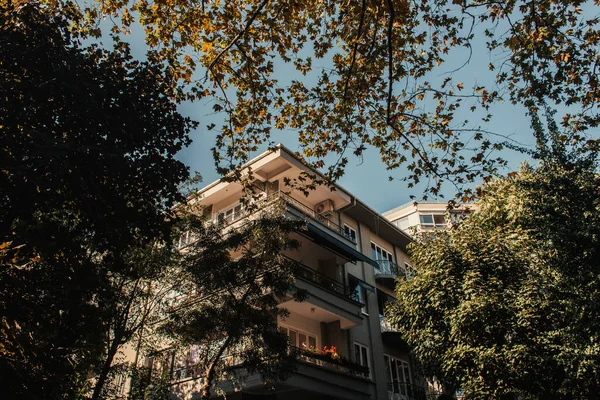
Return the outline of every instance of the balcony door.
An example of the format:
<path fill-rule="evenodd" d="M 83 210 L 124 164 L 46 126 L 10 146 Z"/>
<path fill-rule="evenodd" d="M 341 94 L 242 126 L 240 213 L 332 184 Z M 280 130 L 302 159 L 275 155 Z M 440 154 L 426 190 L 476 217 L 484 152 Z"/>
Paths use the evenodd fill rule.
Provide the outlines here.
<path fill-rule="evenodd" d="M 413 398 L 413 390 L 411 382 L 408 363 L 402 360 L 386 355 L 384 355 L 387 382 L 388 384 L 388 390 L 391 399 L 397 399 L 401 400 Z"/>
<path fill-rule="evenodd" d="M 392 253 L 384 249 L 377 244 L 371 241 L 372 259 L 378 261 L 383 260 L 393 262 L 393 258 Z"/>
<path fill-rule="evenodd" d="M 304 332 L 295 328 L 286 326 L 279 326 L 279 331 L 287 335 L 289 342 L 290 346 L 301 348 L 311 348 L 318 349 L 317 337 L 316 336 L 306 332 Z"/>
<path fill-rule="evenodd" d="M 243 217 L 244 211 L 244 206 L 240 203 L 238 203 L 233 206 L 218 213 L 217 221 L 219 225 L 228 225 L 239 219 Z"/>

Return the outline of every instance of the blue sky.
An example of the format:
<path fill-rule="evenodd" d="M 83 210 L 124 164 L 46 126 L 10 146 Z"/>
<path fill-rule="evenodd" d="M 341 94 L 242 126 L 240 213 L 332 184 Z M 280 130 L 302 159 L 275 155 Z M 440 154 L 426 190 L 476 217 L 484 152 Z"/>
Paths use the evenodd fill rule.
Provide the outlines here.
<path fill-rule="evenodd" d="M 362 159 L 351 158 L 344 175 L 338 183 L 379 212 L 383 212 L 410 201 L 412 195 L 418 199 L 422 197 L 424 186 L 420 186 L 409 189 L 406 182 L 401 180 L 405 172 L 401 169 L 392 172 L 386 171 L 377 149 L 369 148 Z M 209 101 L 194 102 L 180 105 L 180 112 L 200 122 L 199 128 L 192 133 L 193 144 L 179 153 L 178 158 L 188 166 L 192 174 L 196 171 L 202 175 L 204 184 L 208 184 L 219 178 L 215 168 L 210 148 L 214 146 L 216 133 L 205 129 L 206 125 L 213 123 L 218 127 L 224 122 L 225 114 L 215 114 Z M 492 111 L 493 117 L 491 122 L 484 126 L 488 130 L 507 136 L 521 143 L 529 145 L 533 143 L 530 126 L 530 121 L 526 114 L 526 108 L 505 103 L 494 104 Z M 465 88 L 472 87 L 476 84 L 489 83 L 493 76 L 487 67 L 492 57 L 487 54 L 483 41 L 474 41 L 474 54 L 469 64 L 460 71 L 453 74 L 455 79 L 464 83 Z M 460 51 L 456 51 L 448 55 L 447 62 L 427 80 L 443 79 L 448 71 L 452 71 L 464 62 L 466 54 Z M 314 61 L 314 73 L 304 77 L 300 74 L 292 76 L 287 74 L 294 69 L 283 66 L 276 76 L 280 81 L 305 79 L 305 83 L 310 84 L 314 81 L 320 67 L 327 67 L 326 61 Z M 138 58 L 144 58 L 146 48 L 142 32 L 134 28 L 134 32 L 127 39 L 132 45 L 133 55 Z M 272 141 L 281 143 L 293 150 L 299 150 L 296 132 L 273 132 Z M 526 160 L 525 155 L 508 150 L 503 150 L 500 155 L 510 162 L 504 173 L 517 169 L 520 163 Z M 447 199 L 454 197 L 454 187 L 446 185 L 442 192 Z M 464 115 L 459 114 L 457 120 L 473 118 L 470 112 L 465 111 Z M 391 175 L 397 178 L 391 181 L 387 178 Z"/>
<path fill-rule="evenodd" d="M 377 149 L 369 148 L 362 159 L 351 158 L 344 176 L 340 179 L 339 184 L 378 211 L 383 212 L 410 201 L 412 196 L 418 199 L 422 198 L 424 186 L 408 188 L 407 183 L 401 180 L 405 172 L 401 169 L 392 172 L 386 171 Z M 224 114 L 215 115 L 209 101 L 182 105 L 180 112 L 200 121 L 200 127 L 192 135 L 193 142 L 191 146 L 180 153 L 180 159 L 190 167 L 192 172 L 199 171 L 203 177 L 203 182 L 207 184 L 219 178 L 216 172 L 210 150 L 214 145 L 216 133 L 203 128 L 213 122 L 218 128 L 223 122 Z M 514 106 L 507 102 L 495 105 L 492 111 L 493 117 L 491 122 L 484 127 L 489 130 L 501 134 L 528 145 L 533 143 L 529 120 L 524 107 Z M 459 81 L 463 81 L 466 87 L 473 87 L 475 83 L 488 82 L 493 78 L 488 67 L 489 57 L 473 57 L 469 65 L 453 75 Z M 466 53 L 455 52 L 447 64 L 428 80 L 445 78 L 446 71 L 451 71 L 464 62 Z M 272 140 L 283 144 L 293 150 L 299 150 L 296 132 L 274 132 Z M 509 161 L 509 167 L 505 172 L 517 169 L 522 161 L 527 160 L 524 155 L 505 149 L 500 154 Z M 320 64 L 315 60 L 315 68 L 312 75 L 294 75 L 293 79 L 304 79 L 306 84 L 314 83 L 320 67 L 327 67 L 326 61 Z M 276 74 L 278 80 L 283 81 L 291 79 L 287 74 L 291 69 L 284 66 Z M 445 185 L 443 194 L 449 200 L 455 193 L 453 185 Z M 473 118 L 468 110 L 456 120 Z M 481 42 L 473 45 L 483 47 L 485 43 Z M 391 175 L 397 178 L 391 181 L 387 178 Z M 476 50 L 483 50 L 485 55 L 485 47 Z"/>

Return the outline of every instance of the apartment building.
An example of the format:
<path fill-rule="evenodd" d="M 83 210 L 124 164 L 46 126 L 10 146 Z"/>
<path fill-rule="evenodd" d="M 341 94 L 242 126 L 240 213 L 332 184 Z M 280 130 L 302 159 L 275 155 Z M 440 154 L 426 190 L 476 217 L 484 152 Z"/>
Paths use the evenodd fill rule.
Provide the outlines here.
<path fill-rule="evenodd" d="M 457 223 L 462 218 L 475 210 L 476 206 L 473 204 L 459 204 L 455 207 L 449 210 L 448 207 L 448 202 L 418 201 L 414 201 L 405 204 L 383 213 L 382 215 L 400 229 L 409 234 L 434 230 L 447 229 L 453 223 Z"/>
<path fill-rule="evenodd" d="M 258 377 L 246 377 L 242 385 L 223 385 L 229 399 L 247 398 L 269 394 L 272 398 L 291 399 L 390 399 L 394 400 L 425 399 L 424 381 L 416 374 L 407 346 L 382 315 L 385 304 L 394 298 L 395 279 L 400 275 L 410 276 L 411 269 L 406 249 L 411 240 L 409 235 L 347 191 L 337 185 L 334 189 L 320 186 L 306 194 L 286 186 L 285 182 L 296 177 L 303 171 L 313 172 L 283 146 L 264 153 L 247 163 L 260 193 L 260 205 L 277 200 L 285 202 L 285 213 L 287 217 L 305 221 L 308 230 L 294 234 L 301 243 L 301 248 L 286 255 L 303 265 L 294 283 L 308 292 L 308 298 L 302 302 L 283 299 L 280 305 L 290 311 L 289 317 L 278 321 L 279 330 L 287 335 L 291 346 L 319 349 L 335 347 L 339 356 L 348 361 L 337 363 L 304 353 L 300 358 L 297 372 L 276 386 L 275 393 L 266 391 Z M 240 200 L 243 186 L 236 182 L 217 181 L 198 191 L 196 200 L 209 220 L 226 225 L 241 223 L 248 217 Z M 195 377 L 187 373 L 172 373 L 173 385 L 193 388 Z"/>

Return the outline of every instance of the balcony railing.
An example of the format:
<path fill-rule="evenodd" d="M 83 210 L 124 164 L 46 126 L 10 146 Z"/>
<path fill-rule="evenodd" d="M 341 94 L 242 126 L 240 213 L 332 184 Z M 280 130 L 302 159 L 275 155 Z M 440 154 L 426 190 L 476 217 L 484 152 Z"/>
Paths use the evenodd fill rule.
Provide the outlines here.
<path fill-rule="evenodd" d="M 357 293 L 344 284 L 313 269 L 305 265 L 298 262 L 294 262 L 297 264 L 296 272 L 296 276 L 306 280 L 318 286 L 334 293 L 342 297 L 352 300 L 356 302 L 360 302 Z"/>
<path fill-rule="evenodd" d="M 287 203 L 305 214 L 334 232 L 345 237 L 349 240 L 353 242 L 352 238 L 347 235 L 345 235 L 343 229 L 337 224 L 328 219 L 325 215 L 317 213 L 314 209 L 306 205 L 294 198 L 282 192 L 277 192 L 279 197 Z"/>
<path fill-rule="evenodd" d="M 197 346 L 192 346 L 186 350 L 176 350 L 171 348 L 162 350 L 155 353 L 147 359 L 151 360 L 150 366 L 151 370 L 156 371 L 158 375 L 169 380 L 172 383 L 185 381 L 199 377 L 202 371 L 202 363 L 198 354 L 198 350 L 193 349 Z M 235 354 L 223 355 L 219 360 L 220 365 L 225 368 L 232 367 L 241 366 L 244 361 L 241 352 Z"/>
<path fill-rule="evenodd" d="M 398 276 L 400 268 L 397 264 L 392 261 L 388 260 L 376 260 L 378 267 L 375 267 L 374 272 L 375 276 L 380 275 L 389 275 Z"/>
<path fill-rule="evenodd" d="M 427 400 L 428 398 L 426 389 L 420 386 L 405 382 L 388 382 L 388 400 Z"/>
<path fill-rule="evenodd" d="M 253 203 L 249 208 L 244 210 L 230 220 L 224 221 L 215 220 L 214 223 L 216 223 L 223 227 L 228 226 L 244 218 L 255 211 L 265 207 L 269 204 L 277 200 L 285 201 L 288 204 L 330 230 L 344 237 L 354 243 L 354 240 L 349 235 L 345 234 L 342 228 L 334 222 L 328 219 L 326 215 L 317 213 L 313 208 L 305 204 L 285 193 L 280 191 L 277 191 Z"/>
<path fill-rule="evenodd" d="M 294 350 L 299 360 L 327 369 L 336 371 L 350 375 L 364 377 L 369 377 L 369 368 L 356 363 L 339 356 L 339 355 L 335 358 L 330 354 L 323 354 L 306 349 L 294 348 Z"/>
<path fill-rule="evenodd" d="M 176 351 L 172 349 L 166 349 L 153 354 L 151 357 L 150 369 L 160 376 L 167 379 L 173 383 L 179 383 L 200 377 L 202 372 L 202 362 L 194 355 L 193 347 L 187 351 Z M 369 377 L 369 368 L 346 359 L 338 355 L 334 356 L 330 353 L 323 353 L 313 349 L 298 348 L 291 346 L 289 349 L 289 353 L 301 361 L 315 365 L 326 369 L 333 370 L 350 375 L 365 377 Z M 222 356 L 219 361 L 224 368 L 238 368 L 244 366 L 243 352 L 234 354 Z"/>
<path fill-rule="evenodd" d="M 392 325 L 383 315 L 380 315 L 379 318 L 380 318 L 380 322 L 381 332 L 398 332 L 398 330 L 394 327 Z"/>
<path fill-rule="evenodd" d="M 402 276 L 409 280 L 415 277 L 415 272 L 412 268 L 408 269 L 402 267 L 398 265 L 394 262 L 390 260 L 376 260 L 378 267 L 375 267 L 374 272 L 375 277 L 383 275 L 390 275 L 394 277 Z"/>
<path fill-rule="evenodd" d="M 264 197 L 254 201 L 249 207 L 243 209 L 228 219 L 219 219 L 219 212 L 211 218 L 207 223 L 216 225 L 223 229 L 227 228 L 250 215 L 268 206 L 278 200 L 281 200 L 288 204 L 330 230 L 345 238 L 356 245 L 356 242 L 350 235 L 345 233 L 343 229 L 336 223 L 328 219 L 326 215 L 317 213 L 314 209 L 304 204 L 298 200 L 283 192 L 278 191 L 268 195 L 264 194 Z M 176 248 L 181 249 L 197 241 L 190 232 L 184 232 L 175 244 Z"/>

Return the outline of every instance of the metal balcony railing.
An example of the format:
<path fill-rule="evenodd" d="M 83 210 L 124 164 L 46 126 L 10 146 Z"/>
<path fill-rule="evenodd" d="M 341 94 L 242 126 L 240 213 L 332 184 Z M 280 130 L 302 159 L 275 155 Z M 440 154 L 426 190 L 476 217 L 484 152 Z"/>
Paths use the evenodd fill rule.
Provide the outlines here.
<path fill-rule="evenodd" d="M 179 382 L 199 377 L 202 372 L 202 363 L 199 358 L 194 352 L 194 346 L 186 350 L 177 350 L 170 348 L 159 351 L 148 357 L 151 370 L 156 372 L 158 376 L 168 379 L 171 382 Z M 241 353 L 223 355 L 219 360 L 222 366 L 226 368 L 239 366 L 243 365 L 244 360 Z"/>
<path fill-rule="evenodd" d="M 324 354 L 319 352 L 314 349 L 310 350 L 292 347 L 292 350 L 296 355 L 299 360 L 316 365 L 322 368 L 333 370 L 354 376 L 369 377 L 369 368 L 339 356 L 334 357 L 330 354 Z"/>
<path fill-rule="evenodd" d="M 382 260 L 376 260 L 378 267 L 375 267 L 374 272 L 375 276 L 382 275 L 389 275 L 398 276 L 400 268 L 397 264 L 390 260 L 386 260 L 380 259 Z"/>
<path fill-rule="evenodd" d="M 345 237 L 352 241 L 351 238 L 344 234 L 343 229 L 337 224 L 328 219 L 325 215 L 317 213 L 314 209 L 306 205 L 294 198 L 282 192 L 276 192 L 280 195 L 278 197 L 285 201 L 288 204 L 292 206 L 318 222 L 336 233 Z"/>
<path fill-rule="evenodd" d="M 415 271 L 411 268 L 412 269 L 407 269 L 398 265 L 394 262 L 390 260 L 375 260 L 379 266 L 374 268 L 374 273 L 375 277 L 383 275 L 390 275 L 396 277 L 402 276 L 409 280 L 415 277 Z"/>
<path fill-rule="evenodd" d="M 314 209 L 306 205 L 298 200 L 283 192 L 277 191 L 255 202 L 248 208 L 233 217 L 232 219 L 224 221 L 224 220 L 219 221 L 218 218 L 213 222 L 224 228 L 244 218 L 250 214 L 267 206 L 274 201 L 281 200 L 283 201 L 330 230 L 344 237 L 353 243 L 356 243 L 349 235 L 345 234 L 342 228 L 334 222 L 328 219 L 326 215 L 317 213 Z"/>
<path fill-rule="evenodd" d="M 357 293 L 344 284 L 313 269 L 301 263 L 294 261 L 297 265 L 296 274 L 297 277 L 304 279 L 318 286 L 334 293 L 342 297 L 352 300 L 356 302 L 360 302 Z"/>
<path fill-rule="evenodd" d="M 381 332 L 398 332 L 398 330 L 392 326 L 392 324 L 382 315 L 380 315 L 379 318 L 380 318 L 380 322 Z"/>
<path fill-rule="evenodd" d="M 427 400 L 427 390 L 423 387 L 406 382 L 400 382 L 397 381 L 393 382 L 388 382 L 388 400 Z"/>

